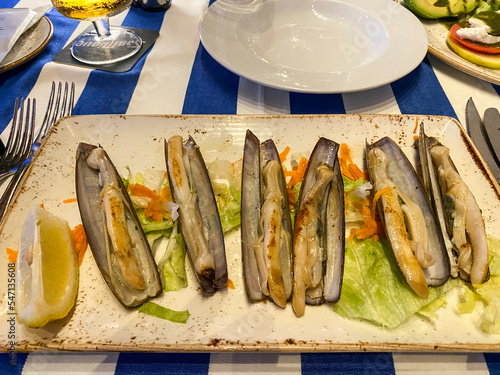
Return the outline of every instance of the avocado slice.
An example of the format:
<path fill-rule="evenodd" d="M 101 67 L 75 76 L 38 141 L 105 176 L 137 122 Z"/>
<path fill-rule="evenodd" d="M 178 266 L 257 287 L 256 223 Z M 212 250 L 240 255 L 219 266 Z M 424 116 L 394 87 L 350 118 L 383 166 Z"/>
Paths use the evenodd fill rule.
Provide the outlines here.
<path fill-rule="evenodd" d="M 448 33 L 447 42 L 448 46 L 456 53 L 463 58 L 478 65 L 479 65 L 494 69 L 500 69 L 500 54 L 496 55 L 492 55 L 479 52 L 473 51 L 461 45 L 452 39 Z"/>
<path fill-rule="evenodd" d="M 422 18 L 431 19 L 435 19 L 447 17 L 453 17 L 473 11 L 479 4 L 482 0 L 404 0 L 404 5 L 413 12 Z"/>

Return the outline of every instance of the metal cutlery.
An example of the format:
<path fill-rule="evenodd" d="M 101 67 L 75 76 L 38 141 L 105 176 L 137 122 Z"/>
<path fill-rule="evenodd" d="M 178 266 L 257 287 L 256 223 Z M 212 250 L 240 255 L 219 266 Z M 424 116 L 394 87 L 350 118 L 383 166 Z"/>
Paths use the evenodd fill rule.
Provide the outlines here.
<path fill-rule="evenodd" d="M 33 141 L 33 137 L 35 125 L 36 107 L 36 100 L 25 99 L 21 99 L 21 103 L 19 106 L 19 98 L 17 98 L 15 104 L 13 119 L 9 136 L 4 152 L 0 157 L 0 183 L 13 174 L 17 170 L 27 157 L 31 145 Z"/>
<path fill-rule="evenodd" d="M 15 173 L 0 200 L 0 220 L 2 220 L 16 193 L 24 176 L 31 166 L 31 163 L 54 123 L 59 119 L 65 116 L 71 116 L 74 105 L 74 96 L 75 86 L 72 82 L 70 86 L 66 82 L 63 87 L 62 83 L 58 84 L 57 93 L 55 84 L 53 81 L 51 93 L 42 125 L 35 139 L 30 148 L 26 159 L 21 165 Z"/>
<path fill-rule="evenodd" d="M 466 104 L 466 116 L 467 130 L 471 138 L 482 157 L 490 169 L 497 182 L 500 183 L 500 115 L 497 109 L 493 108 L 488 108 L 485 112 L 484 116 L 482 120 L 471 97 Z"/>

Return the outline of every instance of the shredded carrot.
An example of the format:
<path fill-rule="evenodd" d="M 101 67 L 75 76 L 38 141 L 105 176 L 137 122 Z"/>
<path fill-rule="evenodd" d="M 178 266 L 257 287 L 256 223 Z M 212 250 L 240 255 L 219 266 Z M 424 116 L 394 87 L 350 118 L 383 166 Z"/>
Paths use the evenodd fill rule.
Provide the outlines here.
<path fill-rule="evenodd" d="M 132 194 L 141 197 L 148 197 L 152 199 L 158 199 L 159 197 L 158 193 L 157 192 L 150 189 L 143 185 L 139 184 L 132 184 L 128 186 Z"/>
<path fill-rule="evenodd" d="M 419 139 L 419 136 L 418 135 L 414 135 L 413 138 L 414 142 L 415 141 Z"/>
<path fill-rule="evenodd" d="M 418 116 L 415 120 L 415 126 L 413 130 L 413 133 L 417 133 L 418 127 Z"/>
<path fill-rule="evenodd" d="M 387 192 L 391 191 L 391 187 L 386 187 L 382 189 L 381 189 L 375 193 L 372 203 L 371 210 L 371 216 L 374 220 L 375 219 L 376 209 L 376 204 L 381 195 Z"/>
<path fill-rule="evenodd" d="M 302 180 L 304 176 L 306 169 L 308 161 L 306 158 L 302 157 L 299 163 L 297 168 L 292 170 L 293 171 L 287 171 L 287 176 L 291 177 L 287 184 L 288 187 L 290 188 Z"/>
<path fill-rule="evenodd" d="M 377 233 L 378 226 L 377 225 L 376 221 L 370 216 L 366 216 L 363 221 L 364 223 L 359 230 L 356 231 L 356 235 L 358 239 L 365 239 L 372 236 L 372 235 Z"/>
<path fill-rule="evenodd" d="M 368 179 L 366 173 L 360 170 L 358 166 L 352 161 L 351 155 L 351 151 L 347 144 L 343 143 L 340 145 L 339 156 L 339 162 L 342 174 L 346 177 L 352 180 L 356 181 L 362 178 Z"/>
<path fill-rule="evenodd" d="M 42 209 L 46 210 L 43 203 L 39 205 Z"/>
<path fill-rule="evenodd" d="M 356 164 L 349 164 L 349 166 L 348 166 L 350 174 L 354 177 L 354 180 L 358 180 L 365 177 L 364 171 L 363 173 Z"/>
<path fill-rule="evenodd" d="M 290 151 L 290 147 L 288 146 L 285 147 L 285 148 L 279 156 L 280 157 L 280 161 L 282 164 L 286 160 L 287 156 Z"/>
<path fill-rule="evenodd" d="M 232 172 L 234 176 L 236 173 L 236 169 L 235 167 L 236 163 L 243 160 L 243 158 L 241 158 L 235 162 L 233 162 L 231 163 L 232 167 Z"/>
<path fill-rule="evenodd" d="M 82 224 L 78 224 L 80 225 L 75 226 L 73 230 L 72 231 L 72 235 L 74 242 L 76 253 L 77 253 L 78 263 L 80 265 L 82 264 L 87 247 L 87 238 Z"/>
<path fill-rule="evenodd" d="M 340 146 L 340 158 L 341 158 L 346 161 L 347 164 L 352 164 L 351 151 L 348 145 L 344 143 L 343 142 Z"/>
<path fill-rule="evenodd" d="M 17 261 L 18 251 L 14 250 L 10 248 L 6 248 L 6 252 L 8 256 L 8 259 L 10 263 L 16 263 Z"/>
<path fill-rule="evenodd" d="M 77 198 L 76 197 L 74 198 L 70 198 L 63 200 L 63 203 L 72 203 L 77 202 Z"/>
<path fill-rule="evenodd" d="M 227 288 L 235 290 L 233 289 L 236 289 L 234 284 L 231 279 L 228 278 L 226 284 Z"/>

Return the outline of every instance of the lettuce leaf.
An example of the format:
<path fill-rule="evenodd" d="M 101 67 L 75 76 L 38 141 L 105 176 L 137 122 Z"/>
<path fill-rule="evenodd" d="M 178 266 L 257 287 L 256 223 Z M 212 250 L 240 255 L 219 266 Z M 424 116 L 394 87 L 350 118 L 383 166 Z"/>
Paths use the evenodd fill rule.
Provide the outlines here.
<path fill-rule="evenodd" d="M 147 302 L 138 308 L 139 311 L 146 314 L 174 322 L 181 323 L 185 324 L 187 322 L 189 315 L 189 311 L 177 311 L 166 308 L 157 304 L 153 302 Z"/>
<path fill-rule="evenodd" d="M 240 226 L 241 220 L 240 212 L 241 210 L 241 192 L 238 190 L 224 183 L 219 183 L 212 180 L 212 185 L 217 204 L 218 209 L 221 222 L 222 230 L 224 234 Z"/>
<path fill-rule="evenodd" d="M 442 286 L 430 289 L 428 298 L 424 299 L 415 294 L 406 283 L 398 267 L 387 240 L 382 238 L 379 242 L 375 242 L 370 239 L 362 240 L 355 239 L 346 241 L 343 285 L 340 300 L 333 307 L 334 311 L 343 317 L 366 320 L 381 327 L 395 328 L 421 309 L 450 290 L 460 285 L 460 281 L 451 279 Z"/>
<path fill-rule="evenodd" d="M 158 268 L 159 268 L 164 291 L 174 291 L 182 289 L 188 285 L 186 272 L 185 269 L 185 262 L 186 252 L 184 240 L 182 234 L 175 234 L 168 241 L 165 253 L 158 263 Z"/>

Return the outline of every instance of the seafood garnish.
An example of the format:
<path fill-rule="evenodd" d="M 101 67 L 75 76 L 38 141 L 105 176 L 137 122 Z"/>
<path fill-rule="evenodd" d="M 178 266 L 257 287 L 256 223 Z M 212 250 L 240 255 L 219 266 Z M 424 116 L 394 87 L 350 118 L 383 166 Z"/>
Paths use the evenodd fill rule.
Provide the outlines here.
<path fill-rule="evenodd" d="M 438 215 L 442 217 L 440 223 L 445 240 L 451 241 L 454 250 L 458 256 L 455 264 L 461 278 L 474 284 L 480 284 L 486 279 L 488 271 L 488 250 L 485 226 L 481 211 L 473 195 L 459 174 L 450 157 L 450 150 L 433 138 L 427 138 L 422 127 L 421 130 L 422 139 L 425 143 L 431 159 L 425 164 L 433 183 L 437 185 L 432 187 L 432 198 Z"/>
<path fill-rule="evenodd" d="M 251 131 L 247 130 L 245 141 L 243 163 L 241 219 L 242 223 L 242 253 L 245 283 L 248 297 L 251 301 L 263 300 L 267 295 L 279 306 L 284 308 L 292 292 L 292 226 L 285 178 L 277 149 L 273 141 L 269 139 L 262 143 L 258 139 Z"/>
<path fill-rule="evenodd" d="M 303 316 L 305 311 L 305 304 L 320 304 L 326 301 L 335 302 L 340 298 L 340 291 L 342 282 L 345 242 L 345 225 L 344 214 L 343 185 L 337 155 L 339 144 L 324 138 L 320 138 L 311 155 L 301 187 L 295 224 L 293 243 L 293 285 L 292 306 L 297 317 Z"/>
<path fill-rule="evenodd" d="M 198 146 L 191 136 L 184 144 L 181 136 L 174 136 L 165 141 L 165 154 L 168 173 L 173 198 L 179 207 L 179 219 L 181 231 L 185 241 L 188 254 L 203 293 L 207 295 L 214 294 L 217 290 L 226 288 L 228 275 L 224 241 L 218 210 L 206 166 Z"/>
<path fill-rule="evenodd" d="M 374 193 L 381 195 L 377 202 L 382 222 L 397 262 L 408 285 L 421 297 L 427 297 L 429 292 L 428 287 L 442 285 L 450 276 L 450 267 L 446 254 L 445 244 L 440 234 L 427 197 L 413 167 L 400 148 L 389 137 L 385 137 L 371 145 L 367 145 L 367 162 L 371 181 L 374 186 Z"/>
<path fill-rule="evenodd" d="M 119 175 L 104 149 L 81 142 L 78 147 L 76 158 L 76 190 L 82 222 L 93 254 L 97 264 L 106 282 L 117 299 L 126 307 L 136 307 L 146 302 L 149 298 L 158 296 L 162 291 L 160 277 L 149 246 L 129 197 Z"/>

